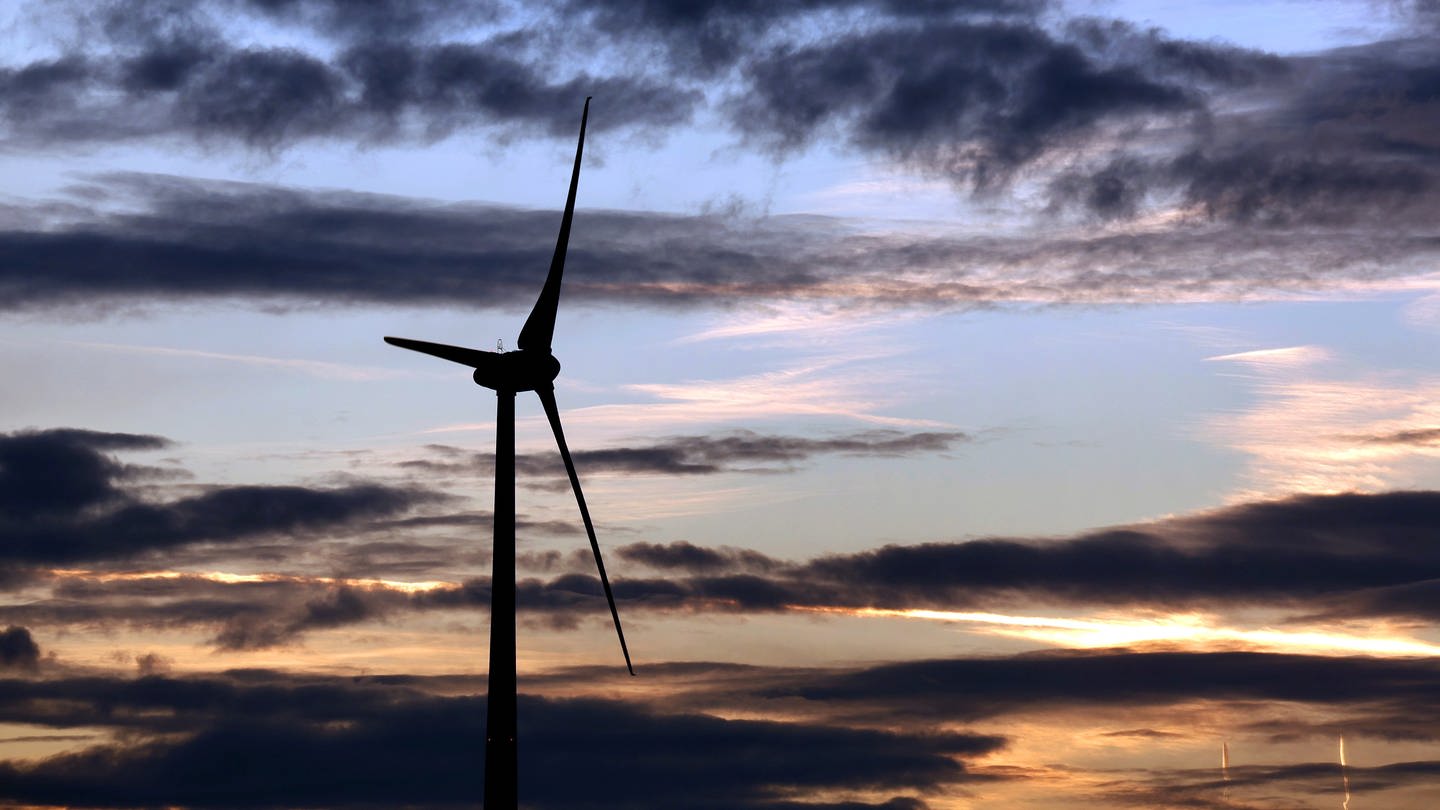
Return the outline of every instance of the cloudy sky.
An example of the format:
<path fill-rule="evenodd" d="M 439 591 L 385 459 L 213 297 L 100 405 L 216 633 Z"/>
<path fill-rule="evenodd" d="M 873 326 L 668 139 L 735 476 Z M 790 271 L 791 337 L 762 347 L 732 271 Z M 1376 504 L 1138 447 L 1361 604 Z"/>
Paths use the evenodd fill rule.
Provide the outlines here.
<path fill-rule="evenodd" d="M 11 2 L 0 14 L 0 766 L 0 804 L 31 808 L 462 807 L 480 797 L 495 404 L 462 368 L 384 345 L 383 334 L 489 348 L 513 344 L 550 261 L 584 97 L 594 96 L 555 349 L 564 367 L 556 391 L 640 676 L 626 676 L 576 510 L 538 402 L 523 394 L 517 407 L 521 802 L 534 809 L 826 810 L 1098 807 L 1421 809 L 1440 805 L 1440 140 L 1440 6 L 1430 0 L 837 0 L 575 1 L 307 0 Z"/>

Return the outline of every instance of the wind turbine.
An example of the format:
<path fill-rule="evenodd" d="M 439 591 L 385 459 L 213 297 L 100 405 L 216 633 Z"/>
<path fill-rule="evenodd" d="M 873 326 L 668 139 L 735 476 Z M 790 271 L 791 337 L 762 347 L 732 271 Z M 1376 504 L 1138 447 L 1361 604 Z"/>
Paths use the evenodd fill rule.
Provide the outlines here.
<path fill-rule="evenodd" d="M 474 368 L 473 381 L 497 392 L 497 419 L 490 640 L 487 703 L 484 806 L 488 810 L 512 810 L 517 804 L 515 609 L 515 525 L 514 408 L 516 392 L 534 391 L 541 401 L 569 476 L 629 673 L 635 675 L 595 532 L 563 431 L 552 385 L 561 368 L 551 346 L 581 164 L 590 97 L 586 97 L 570 185 L 552 263 L 539 296 L 520 333 L 515 352 L 501 353 L 388 336 L 385 342 Z"/>

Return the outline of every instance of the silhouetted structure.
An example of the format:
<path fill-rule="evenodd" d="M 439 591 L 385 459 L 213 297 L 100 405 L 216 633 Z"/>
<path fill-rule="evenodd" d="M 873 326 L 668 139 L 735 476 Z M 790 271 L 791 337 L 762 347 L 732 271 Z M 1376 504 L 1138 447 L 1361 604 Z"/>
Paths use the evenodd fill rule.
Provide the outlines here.
<path fill-rule="evenodd" d="M 545 284 L 519 336 L 517 352 L 501 353 L 386 336 L 387 343 L 472 367 L 476 384 L 495 390 L 498 402 L 494 504 L 494 545 L 492 567 L 491 628 L 487 703 L 485 805 L 486 810 L 511 810 L 517 806 L 515 591 L 515 512 L 514 409 L 516 392 L 535 390 L 546 413 L 573 488 L 629 672 L 635 675 L 593 526 L 563 433 L 552 384 L 560 369 L 551 346 L 580 170 L 590 97 L 586 97 L 572 176 L 554 256 Z"/>

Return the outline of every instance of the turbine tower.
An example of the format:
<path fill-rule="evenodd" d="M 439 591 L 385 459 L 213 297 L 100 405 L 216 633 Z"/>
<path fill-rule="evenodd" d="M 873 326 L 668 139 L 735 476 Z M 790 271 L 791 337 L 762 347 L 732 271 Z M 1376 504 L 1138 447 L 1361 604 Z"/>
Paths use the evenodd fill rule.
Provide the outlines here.
<path fill-rule="evenodd" d="M 484 806 L 487 810 L 514 810 L 517 805 L 515 591 L 514 403 L 517 392 L 534 391 L 542 404 L 572 485 L 629 674 L 634 673 L 596 535 L 564 436 L 552 384 L 561 369 L 551 347 L 580 171 L 590 97 L 586 97 L 570 185 L 552 263 L 539 296 L 520 333 L 515 352 L 501 353 L 388 336 L 385 342 L 474 368 L 473 381 L 497 392 L 497 419 L 490 640 L 487 703 Z"/>

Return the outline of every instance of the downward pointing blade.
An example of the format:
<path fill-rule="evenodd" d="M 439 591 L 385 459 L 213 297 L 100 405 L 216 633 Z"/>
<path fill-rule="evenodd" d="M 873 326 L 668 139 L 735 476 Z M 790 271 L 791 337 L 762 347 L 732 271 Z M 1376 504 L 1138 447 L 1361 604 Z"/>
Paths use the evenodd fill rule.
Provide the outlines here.
<path fill-rule="evenodd" d="M 550 351 L 560 292 L 564 264 L 566 256 L 578 185 L 590 97 L 587 97 L 584 105 L 577 148 L 567 200 L 552 262 L 548 275 L 538 299 L 519 336 L 517 343 L 519 349 Z"/>
<path fill-rule="evenodd" d="M 551 426 L 574 491 L 582 518 L 597 565 L 599 574 L 629 673 L 635 675 L 621 626 L 613 594 L 606 573 L 597 539 L 576 472 L 563 433 L 554 394 L 553 388 L 542 388 L 536 390 Z"/>
<path fill-rule="evenodd" d="M 468 348 L 417 340 L 387 336 L 383 339 L 391 345 L 434 356 L 474 368 L 478 368 L 491 362 L 492 353 Z"/>

